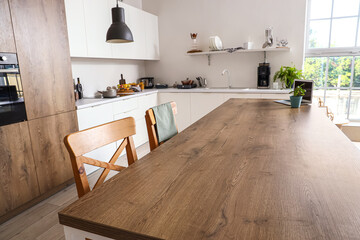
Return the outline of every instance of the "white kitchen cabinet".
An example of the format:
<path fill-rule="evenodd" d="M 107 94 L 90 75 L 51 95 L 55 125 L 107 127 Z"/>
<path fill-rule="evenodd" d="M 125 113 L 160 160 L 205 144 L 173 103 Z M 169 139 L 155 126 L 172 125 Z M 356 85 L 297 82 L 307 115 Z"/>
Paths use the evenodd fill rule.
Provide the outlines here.
<path fill-rule="evenodd" d="M 145 12 L 143 12 L 144 16 L 144 21 L 146 32 L 146 58 L 144 59 L 153 60 L 158 60 L 160 59 L 159 40 L 158 21 L 158 17 L 152 14 Z"/>
<path fill-rule="evenodd" d="M 69 38 L 71 57 L 107 58 L 118 59 L 153 60 L 158 60 L 160 55 L 159 50 L 158 21 L 158 17 L 142 10 L 120 2 L 118 7 L 123 7 L 125 11 L 125 22 L 129 27 L 133 34 L 134 42 L 129 43 L 115 44 L 106 43 L 106 33 L 112 22 L 111 9 L 116 6 L 116 0 L 66 0 L 66 10 Z"/>
<path fill-rule="evenodd" d="M 290 94 L 261 94 L 261 98 L 264 99 L 272 99 L 277 100 L 290 99 Z"/>
<path fill-rule="evenodd" d="M 220 93 L 191 93 L 191 124 L 197 121 L 213 110 L 219 106 L 224 103 L 224 94 Z"/>
<path fill-rule="evenodd" d="M 191 100 L 190 102 L 191 97 L 189 93 L 159 93 L 158 96 L 158 104 L 162 104 L 173 101 L 176 102 L 177 106 L 178 113 L 176 116 L 176 121 L 178 126 L 178 130 L 181 132 L 182 131 L 186 128 L 191 125 L 191 110 L 190 112 Z"/>
<path fill-rule="evenodd" d="M 106 1 L 102 0 L 85 0 L 84 8 L 85 18 L 86 40 L 88 48 L 88 57 L 97 58 L 112 58 L 112 51 L 110 43 L 106 43 L 106 33 L 112 22 L 111 17 L 111 9 L 108 5 Z"/>
<path fill-rule="evenodd" d="M 87 44 L 85 26 L 84 0 L 65 0 L 66 13 L 67 23 L 68 34 L 70 49 L 70 55 L 73 57 L 87 57 Z"/>
<path fill-rule="evenodd" d="M 224 94 L 224 102 L 225 102 L 231 98 L 236 98 L 247 99 L 245 98 L 252 99 L 261 99 L 261 94 L 237 94 L 232 93 L 228 94 Z"/>
<path fill-rule="evenodd" d="M 129 43 L 115 44 L 111 44 L 112 52 L 112 57 L 119 59 L 145 59 L 146 51 L 145 34 L 146 36 L 144 25 L 144 12 L 141 10 L 126 4 L 119 3 L 119 7 L 123 7 L 125 11 L 125 21 L 128 26 L 133 34 L 134 42 Z M 110 0 L 109 8 L 114 7 L 114 1 Z"/>

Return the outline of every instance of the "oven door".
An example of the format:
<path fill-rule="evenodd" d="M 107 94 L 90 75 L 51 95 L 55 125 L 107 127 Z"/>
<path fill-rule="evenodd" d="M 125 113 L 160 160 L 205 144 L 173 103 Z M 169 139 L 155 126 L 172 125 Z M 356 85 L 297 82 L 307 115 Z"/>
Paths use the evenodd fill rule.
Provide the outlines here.
<path fill-rule="evenodd" d="M 0 53 L 1 60 L 0 63 L 0 126 L 6 125 L 19 122 L 26 121 L 27 119 L 24 99 L 23 92 L 17 59 L 16 54 L 6 53 Z"/>

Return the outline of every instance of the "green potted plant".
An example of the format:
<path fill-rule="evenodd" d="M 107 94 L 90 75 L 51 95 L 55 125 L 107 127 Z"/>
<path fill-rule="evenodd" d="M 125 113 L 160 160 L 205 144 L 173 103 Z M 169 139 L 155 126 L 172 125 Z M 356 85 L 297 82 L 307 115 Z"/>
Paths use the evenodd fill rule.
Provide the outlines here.
<path fill-rule="evenodd" d="M 289 93 L 289 94 L 293 93 L 293 96 L 290 96 L 291 106 L 293 108 L 299 108 L 301 105 L 302 99 L 305 94 L 306 90 L 301 87 L 305 84 L 297 86 L 294 90 Z"/>
<path fill-rule="evenodd" d="M 283 87 L 288 88 L 292 88 L 292 87 L 294 83 L 295 79 L 303 79 L 302 70 L 298 70 L 295 66 L 293 67 L 285 66 L 281 66 L 280 70 L 275 73 L 274 78 L 273 77 L 274 82 L 278 79 L 282 82 L 283 86 Z"/>

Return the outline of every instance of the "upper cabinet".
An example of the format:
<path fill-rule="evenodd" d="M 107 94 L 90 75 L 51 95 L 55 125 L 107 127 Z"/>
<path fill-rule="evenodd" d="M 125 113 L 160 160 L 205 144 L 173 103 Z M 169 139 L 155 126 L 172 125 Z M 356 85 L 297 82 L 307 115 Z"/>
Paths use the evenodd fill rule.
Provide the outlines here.
<path fill-rule="evenodd" d="M 35 119 L 70 111 L 75 110 L 74 88 L 71 70 L 71 63 L 66 22 L 64 0 L 51 1 L 45 0 L 10 0 L 11 15 L 20 69 L 28 120 Z"/>
<path fill-rule="evenodd" d="M 105 58 L 124 59 L 149 60 L 159 60 L 158 17 L 136 8 L 123 3 L 119 3 L 119 7 L 125 8 L 125 20 L 133 34 L 134 42 L 130 43 L 114 44 L 106 43 L 106 33 L 112 22 L 111 15 L 111 9 L 116 6 L 116 1 L 112 0 L 94 0 L 90 1 L 86 0 L 65 0 L 66 11 L 71 57 Z"/>
<path fill-rule="evenodd" d="M 106 0 L 85 0 L 84 11 L 85 19 L 86 39 L 86 43 L 88 47 L 88 57 L 99 58 L 106 58 L 111 57 L 111 45 L 108 43 L 106 43 L 106 34 L 109 27 L 111 23 L 111 10 L 108 6 Z M 71 41 L 69 45 L 72 45 Z"/>
<path fill-rule="evenodd" d="M 16 52 L 16 51 L 13 32 L 11 19 L 8 0 L 0 0 L 0 27 L 1 31 L 0 38 L 0 52 Z"/>
<path fill-rule="evenodd" d="M 145 24 L 146 32 L 146 36 L 145 40 L 146 46 L 146 59 L 153 60 L 160 60 L 159 41 L 158 21 L 158 17 L 152 14 L 145 12 L 144 15 Z"/>
<path fill-rule="evenodd" d="M 87 55 L 87 47 L 86 34 L 85 23 L 84 4 L 84 0 L 65 0 L 66 14 L 68 26 L 68 31 L 70 46 L 70 55 L 74 57 L 79 57 Z"/>

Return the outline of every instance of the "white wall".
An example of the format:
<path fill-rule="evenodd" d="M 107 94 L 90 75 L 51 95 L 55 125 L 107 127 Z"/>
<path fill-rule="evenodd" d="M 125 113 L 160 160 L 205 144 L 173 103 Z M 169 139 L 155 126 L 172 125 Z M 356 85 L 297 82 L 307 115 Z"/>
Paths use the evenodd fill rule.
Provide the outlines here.
<path fill-rule="evenodd" d="M 72 66 L 73 78 L 80 77 L 81 82 L 83 86 L 84 92 L 84 97 L 94 97 L 95 93 L 99 90 L 105 90 L 107 86 L 116 86 L 119 82 L 120 74 L 123 74 L 125 79 L 126 79 L 127 83 L 136 82 L 138 78 L 145 77 L 145 66 L 144 61 L 128 60 L 99 59 L 92 59 L 72 58 Z"/>
<path fill-rule="evenodd" d="M 147 76 L 155 76 L 158 81 L 172 84 L 176 81 L 180 82 L 187 77 L 194 78 L 200 75 L 207 77 L 210 86 L 226 86 L 226 79 L 220 74 L 224 68 L 229 69 L 234 87 L 256 87 L 258 63 L 263 61 L 263 53 L 255 53 L 224 55 L 212 56 L 212 66 L 207 66 L 207 56 L 194 57 L 186 56 L 186 52 L 191 46 L 190 32 L 197 32 L 202 51 L 208 51 L 208 37 L 218 35 L 222 40 L 225 47 L 237 47 L 249 40 L 255 42 L 256 48 L 260 48 L 265 39 L 264 34 L 265 27 L 273 26 L 275 36 L 286 37 L 292 49 L 290 53 L 269 53 L 268 58 L 272 68 L 272 73 L 279 69 L 281 65 L 295 64 L 297 68 L 302 68 L 306 4 L 306 0 L 196 0 L 143 0 L 143 9 L 159 16 L 160 48 L 161 60 L 157 62 L 145 62 Z"/>

